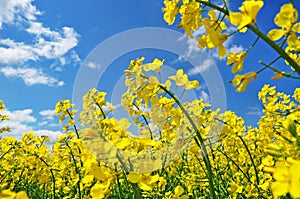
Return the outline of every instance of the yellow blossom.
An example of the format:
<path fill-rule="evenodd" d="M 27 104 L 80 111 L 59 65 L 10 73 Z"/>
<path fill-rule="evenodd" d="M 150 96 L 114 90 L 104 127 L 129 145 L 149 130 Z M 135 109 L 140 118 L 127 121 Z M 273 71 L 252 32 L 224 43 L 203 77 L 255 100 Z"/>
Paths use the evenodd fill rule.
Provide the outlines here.
<path fill-rule="evenodd" d="M 235 73 L 242 70 L 243 68 L 244 60 L 246 56 L 246 53 L 244 52 L 240 52 L 236 53 L 229 53 L 228 55 L 228 59 L 226 64 L 229 65 L 234 64 L 232 68 L 232 73 Z"/>
<path fill-rule="evenodd" d="M 184 195 L 183 192 L 184 194 L 184 189 L 180 186 L 176 186 L 174 190 L 174 196 L 173 194 L 172 199 L 187 199 L 189 198 L 188 195 Z"/>
<path fill-rule="evenodd" d="M 247 85 L 255 79 L 256 79 L 257 75 L 256 72 L 248 72 L 248 73 L 241 75 L 235 75 L 234 79 L 232 81 L 233 86 L 236 87 L 237 87 L 236 90 L 238 92 L 244 92 L 246 89 Z"/>
<path fill-rule="evenodd" d="M 155 58 L 153 62 L 151 63 L 146 64 L 144 65 L 144 69 L 145 71 L 149 71 L 152 70 L 150 71 L 160 72 L 161 70 L 161 66 L 163 65 L 164 61 L 165 60 L 160 60 L 156 58 Z"/>
<path fill-rule="evenodd" d="M 175 81 L 177 86 L 183 86 L 188 83 L 188 76 L 185 74 L 184 73 L 183 69 L 178 69 L 180 70 L 177 70 L 176 76 L 171 76 L 168 78 Z"/>
<path fill-rule="evenodd" d="M 158 174 L 152 176 L 149 174 L 147 174 L 131 173 L 127 175 L 128 180 L 133 183 L 138 183 L 138 186 L 143 190 L 147 191 L 151 191 L 155 184 L 160 178 Z"/>
<path fill-rule="evenodd" d="M 246 26 L 250 24 L 256 23 L 256 16 L 257 14 L 264 4 L 264 2 L 262 1 L 244 1 L 242 5 L 239 9 L 242 12 L 229 12 L 229 21 L 234 25 L 239 27 L 237 28 L 241 31 L 239 32 L 246 32 L 247 30 Z"/>
<path fill-rule="evenodd" d="M 298 17 L 298 12 L 294 7 L 292 3 L 287 3 L 289 4 L 285 4 L 280 8 L 280 12 L 275 16 L 274 22 L 277 26 L 281 27 L 286 30 L 290 29 L 291 25 L 295 22 L 297 21 Z"/>
<path fill-rule="evenodd" d="M 300 196 L 300 188 L 299 190 L 300 184 L 300 172 L 299 174 L 300 168 L 300 161 L 296 161 L 290 166 L 280 165 L 276 166 L 276 167 L 273 173 L 273 176 L 275 180 L 276 181 L 271 184 L 272 193 L 273 191 L 274 196 L 282 196 L 287 194 L 288 192 L 294 198 L 299 198 Z"/>
<path fill-rule="evenodd" d="M 174 23 L 176 15 L 178 14 L 179 8 L 177 5 L 178 4 L 180 0 L 164 0 L 165 9 L 164 7 L 162 10 L 164 13 L 164 20 L 169 24 L 167 25 L 172 25 Z"/>
<path fill-rule="evenodd" d="M 228 38 L 227 34 L 221 34 L 221 32 L 227 28 L 224 22 L 223 21 L 219 21 L 216 19 L 216 15 L 215 11 L 211 10 L 210 10 L 208 14 L 210 17 L 210 19 L 207 18 L 203 19 L 203 25 L 204 25 L 206 29 L 206 33 L 201 36 L 202 37 L 197 38 L 198 44 L 199 47 L 202 48 L 207 47 L 205 48 L 211 49 L 217 47 L 218 47 L 218 54 L 220 58 L 224 57 L 226 53 L 226 49 L 223 45 L 223 44 L 227 39 Z"/>
<path fill-rule="evenodd" d="M 195 31 L 202 25 L 201 22 L 202 17 L 201 12 L 200 3 L 195 0 L 190 0 L 192 1 L 183 1 L 183 3 L 180 7 L 179 12 L 182 16 L 181 17 L 181 21 L 179 25 L 179 26 L 183 28 L 188 37 L 193 38 L 192 31 Z"/>
<path fill-rule="evenodd" d="M 299 102 L 300 102 L 300 88 L 296 88 L 294 92 L 293 97 L 295 99 Z"/>

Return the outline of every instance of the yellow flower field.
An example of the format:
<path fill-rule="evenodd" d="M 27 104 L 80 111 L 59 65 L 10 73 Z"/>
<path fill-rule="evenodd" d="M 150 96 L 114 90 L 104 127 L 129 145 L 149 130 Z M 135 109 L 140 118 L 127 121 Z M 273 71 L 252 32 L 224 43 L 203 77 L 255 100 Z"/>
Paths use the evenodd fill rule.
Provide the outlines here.
<path fill-rule="evenodd" d="M 131 117 L 132 121 L 125 118 L 119 119 L 112 117 L 115 106 L 106 100 L 107 93 L 92 88 L 83 97 L 83 111 L 73 110 L 74 106 L 69 99 L 59 101 L 54 108 L 65 133 L 53 142 L 53 146 L 49 147 L 50 139 L 46 136 L 38 136 L 33 132 L 25 132 L 21 140 L 9 136 L 1 137 L 0 142 L 0 199 L 53 198 L 106 199 L 111 198 L 128 199 L 153 198 L 185 199 L 193 198 L 300 198 L 300 87 L 295 89 L 293 95 L 289 95 L 282 91 L 277 91 L 275 86 L 264 84 L 258 94 L 264 112 L 260 118 L 256 127 L 246 126 L 243 119 L 230 110 L 223 112 L 211 109 L 211 105 L 206 103 L 201 99 L 196 99 L 189 102 L 181 102 L 181 98 L 175 94 L 174 88 L 186 91 L 199 88 L 199 81 L 191 79 L 183 68 L 179 69 L 163 83 L 160 77 L 164 60 L 156 59 L 146 64 L 143 56 L 130 61 L 128 68 L 124 71 L 127 90 L 122 96 L 121 104 Z M 234 33 L 252 31 L 260 39 L 270 45 L 287 64 L 291 72 L 283 72 L 273 67 L 273 63 L 265 64 L 263 70 L 237 74 L 231 82 L 238 92 L 244 92 L 249 84 L 264 70 L 272 70 L 275 74 L 274 80 L 281 78 L 299 78 L 300 23 L 298 22 L 298 12 L 291 3 L 283 5 L 273 21 L 279 27 L 264 34 L 256 25 L 256 16 L 264 4 L 264 1 L 244 1 L 238 12 L 229 11 L 226 6 L 220 7 L 210 1 L 194 0 L 164 0 L 164 20 L 170 25 L 179 20 L 178 26 L 190 37 L 194 37 L 192 33 L 200 27 L 205 27 L 205 33 L 196 39 L 200 48 L 217 49 L 220 58 L 226 57 L 226 49 L 223 44 L 230 36 L 224 32 L 229 24 L 238 27 Z M 232 66 L 232 74 L 245 70 L 243 66 L 244 60 L 257 41 L 246 52 L 228 53 L 227 64 Z M 139 135 L 134 135 L 130 129 L 133 122 L 137 126 Z M 8 116 L 0 113 L 0 121 L 9 120 Z M 9 127 L 2 127 L 0 132 L 10 132 Z M 4 102 L 0 101 L 0 111 L 5 110 Z M 284 43 L 274 43 L 282 38 Z"/>

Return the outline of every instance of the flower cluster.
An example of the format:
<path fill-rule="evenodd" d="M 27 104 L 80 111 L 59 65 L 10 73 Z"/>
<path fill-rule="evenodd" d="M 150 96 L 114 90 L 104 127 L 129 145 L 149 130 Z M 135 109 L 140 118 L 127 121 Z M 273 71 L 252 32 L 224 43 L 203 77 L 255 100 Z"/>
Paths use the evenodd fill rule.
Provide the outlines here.
<path fill-rule="evenodd" d="M 220 2 L 196 0 L 164 0 L 165 7 L 163 9 L 164 15 L 164 19 L 170 26 L 176 21 L 176 17 L 180 14 L 180 22 L 178 16 L 178 27 L 182 28 L 188 37 L 193 39 L 195 35 L 199 48 L 218 49 L 218 53 L 220 60 L 227 55 L 227 60 L 226 65 L 232 66 L 232 73 L 236 73 L 242 71 L 244 67 L 244 61 L 246 57 L 255 46 L 260 39 L 265 42 L 278 53 L 279 57 L 267 64 L 262 61 L 258 61 L 264 68 L 256 70 L 252 69 L 253 72 L 249 72 L 235 75 L 234 80 L 231 81 L 237 92 L 243 92 L 246 90 L 248 83 L 255 79 L 262 72 L 266 69 L 272 69 L 276 75 L 270 78 L 274 80 L 285 77 L 299 79 L 300 71 L 300 60 L 299 53 L 300 39 L 299 35 L 300 31 L 300 24 L 298 21 L 298 12 L 293 2 L 282 5 L 279 13 L 275 16 L 274 21 L 278 28 L 272 29 L 266 34 L 260 30 L 257 21 L 257 17 L 264 4 L 264 0 L 245 0 L 239 8 L 238 12 L 229 9 L 227 1 L 223 1 L 223 5 L 219 5 Z M 232 36 L 238 33 L 246 33 L 248 29 L 258 36 L 246 50 L 242 50 L 238 52 L 231 52 L 227 53 L 227 49 L 224 44 Z M 278 67 L 272 66 L 277 62 L 282 58 L 292 69 L 278 69 L 281 65 L 281 63 Z M 241 79 L 245 80 L 240 83 Z M 199 35 L 204 30 L 206 31 Z M 237 84 L 237 79 L 239 80 Z"/>
<path fill-rule="evenodd" d="M 230 110 L 220 114 L 219 110 L 213 111 L 201 100 L 181 103 L 171 90 L 176 86 L 187 90 L 199 86 L 196 80 L 191 81 L 181 68 L 163 84 L 158 75 L 162 70 L 163 60 L 155 59 L 150 63 L 143 63 L 144 57 L 131 61 L 129 67 L 125 70 L 128 89 L 122 97 L 121 104 L 131 117 L 132 121 L 138 128 L 139 136 L 129 131 L 132 122 L 125 118 L 118 119 L 110 116 L 115 107 L 105 100 L 106 93 L 91 89 L 83 98 L 83 109 L 79 116 L 82 128 L 77 127 L 75 122 L 76 112 L 68 99 L 57 102 L 56 111 L 59 121 L 67 123 L 66 133 L 54 141 L 52 148 L 46 147 L 51 140 L 46 136 L 38 136 L 32 132 L 25 133 L 20 141 L 12 137 L 0 138 L 0 165 L 1 183 L 0 194 L 1 198 L 119 198 L 134 197 L 157 198 L 274 198 L 284 196 L 299 197 L 300 133 L 300 88 L 296 89 L 292 97 L 276 90 L 268 84 L 264 86 L 258 96 L 262 101 L 264 109 L 257 128 L 245 125 L 243 119 Z M 235 84 L 245 84 L 245 80 L 237 79 Z M 242 78 L 249 78 L 251 74 L 248 75 Z M 243 85 L 238 87 L 243 90 Z"/>

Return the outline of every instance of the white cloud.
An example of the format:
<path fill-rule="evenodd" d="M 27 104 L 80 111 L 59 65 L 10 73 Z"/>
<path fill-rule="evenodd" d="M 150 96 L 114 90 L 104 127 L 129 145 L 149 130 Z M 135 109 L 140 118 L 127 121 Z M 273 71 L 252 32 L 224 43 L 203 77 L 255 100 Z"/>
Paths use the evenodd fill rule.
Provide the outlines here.
<path fill-rule="evenodd" d="M 209 95 L 203 90 L 201 90 L 200 94 L 200 98 L 203 99 L 204 102 L 206 103 L 210 103 L 211 100 Z"/>
<path fill-rule="evenodd" d="M 27 132 L 32 131 L 32 127 L 31 127 L 27 125 L 36 122 L 36 118 L 33 116 L 32 115 L 32 109 L 23 109 L 25 110 L 20 110 L 10 111 L 6 110 L 2 113 L 9 116 L 9 120 L 8 121 L 4 121 L 0 123 L 0 126 L 9 126 L 11 129 L 13 131 L 8 134 L 6 135 L 11 135 L 15 137 L 20 138 L 22 134 Z"/>
<path fill-rule="evenodd" d="M 35 61 L 38 59 L 38 56 L 35 54 L 32 46 L 27 45 L 23 42 L 16 42 L 10 39 L 0 39 L 0 63 L 7 64 L 19 63 L 23 63 L 30 60 Z"/>
<path fill-rule="evenodd" d="M 47 109 L 49 110 L 43 110 L 38 113 L 42 116 L 43 116 L 43 119 L 48 120 L 53 120 L 55 115 L 55 110 L 51 110 Z"/>
<path fill-rule="evenodd" d="M 5 136 L 11 136 L 15 137 L 19 140 L 22 136 L 22 135 L 28 132 L 32 131 L 36 134 L 40 136 L 43 135 L 49 136 L 50 139 L 53 140 L 57 139 L 62 133 L 59 131 L 45 130 L 47 129 L 40 129 L 34 130 L 33 126 L 37 121 L 37 119 L 32 115 L 34 110 L 30 109 L 26 109 L 22 110 L 15 110 L 13 111 L 5 110 L 0 113 L 3 114 L 10 116 L 8 121 L 3 121 L 0 123 L 0 127 L 6 126 L 10 126 L 11 132 L 2 134 Z M 37 124 L 42 124 L 42 122 L 41 122 Z"/>
<path fill-rule="evenodd" d="M 247 114 L 245 115 L 259 115 L 257 116 L 262 115 L 262 111 L 259 107 L 255 106 L 256 107 L 248 107 L 249 111 L 245 113 Z"/>
<path fill-rule="evenodd" d="M 198 43 L 196 39 L 198 37 L 205 33 L 205 27 L 203 26 L 199 28 L 192 34 L 194 38 L 192 39 L 190 38 L 185 34 L 177 40 L 180 41 L 185 41 L 187 43 L 188 47 L 187 51 L 185 52 L 184 56 L 188 57 L 195 56 L 195 53 L 197 53 L 203 49 L 201 49 L 198 47 Z M 181 57 L 177 58 L 180 60 L 183 58 Z"/>
<path fill-rule="evenodd" d="M 246 50 L 241 46 L 242 45 L 236 46 L 238 45 L 234 45 L 230 47 L 228 51 L 229 52 L 234 53 L 236 53 L 241 52 Z"/>
<path fill-rule="evenodd" d="M 43 122 L 39 122 L 38 125 L 41 126 L 47 125 L 49 123 L 46 121 L 41 121 Z"/>
<path fill-rule="evenodd" d="M 9 116 L 10 120 L 12 120 L 18 123 L 31 123 L 36 122 L 36 118 L 31 115 L 33 111 L 32 109 L 23 109 L 25 110 L 21 110 L 11 111 L 13 112 L 7 111 L 3 113 L 6 114 Z"/>
<path fill-rule="evenodd" d="M 64 86 L 66 84 L 62 81 L 59 81 L 57 84 L 58 87 Z"/>
<path fill-rule="evenodd" d="M 90 61 L 86 63 L 86 66 L 93 69 L 100 68 L 100 64 L 98 64 L 94 62 L 93 62 Z"/>
<path fill-rule="evenodd" d="M 199 65 L 193 68 L 192 68 L 188 71 L 188 75 L 190 76 L 194 75 L 199 74 L 209 69 L 214 64 L 212 60 L 208 58 L 209 59 L 206 59 Z"/>
<path fill-rule="evenodd" d="M 60 34 L 58 32 L 52 31 L 51 32 L 50 28 L 43 27 L 43 24 L 39 22 L 31 21 L 30 22 L 29 21 L 30 27 L 26 29 L 27 32 L 33 34 L 34 34 L 40 37 L 43 35 L 53 38 L 61 37 L 60 36 Z"/>
<path fill-rule="evenodd" d="M 37 21 L 37 16 L 42 13 L 32 4 L 33 0 L 1 0 L 0 7 L 0 29 L 2 29 L 3 24 L 9 24 L 17 27 L 19 31 L 25 31 L 31 38 L 29 43 L 24 41 L 16 41 L 11 38 L 0 39 L 0 63 L 5 64 L 18 64 L 30 61 L 37 61 L 43 59 L 42 58 L 59 60 L 62 65 L 68 63 L 64 58 L 78 43 L 79 36 L 72 27 L 63 27 L 59 30 L 53 30 Z M 78 55 L 74 56 L 74 52 L 71 52 L 70 58 L 77 62 Z"/>
<path fill-rule="evenodd" d="M 36 61 L 42 58 L 51 59 L 58 59 L 62 64 L 66 64 L 66 60 L 62 57 L 66 54 L 78 44 L 78 35 L 73 28 L 65 27 L 63 29 L 63 33 L 59 33 L 54 31 L 47 32 L 47 30 L 31 30 L 30 34 L 35 32 L 37 41 L 33 44 L 27 44 L 23 42 L 16 42 L 11 39 L 0 39 L 0 63 L 7 64 L 17 64 L 26 62 L 31 60 Z M 40 34 L 50 37 L 48 40 L 39 35 Z"/>
<path fill-rule="evenodd" d="M 51 141 L 54 141 L 58 139 L 61 134 L 62 136 L 62 132 L 60 131 L 43 130 L 42 130 L 37 130 L 33 132 L 38 135 L 39 136 L 40 136 L 44 135 L 49 137 Z"/>
<path fill-rule="evenodd" d="M 67 27 L 63 27 L 63 32 L 62 34 L 57 32 L 51 31 L 50 33 L 46 33 L 51 35 L 52 39 L 53 40 L 47 40 L 41 37 L 37 40 L 39 41 L 33 45 L 33 52 L 39 56 L 40 57 L 44 57 L 48 59 L 52 59 L 61 58 L 61 56 L 65 55 L 68 51 L 75 47 L 78 43 L 78 37 L 79 35 L 75 32 L 73 28 Z"/>
<path fill-rule="evenodd" d="M 59 123 L 51 123 L 47 125 L 50 127 L 61 127 L 63 126 Z"/>
<path fill-rule="evenodd" d="M 63 86 L 64 84 L 64 82 L 63 81 L 59 81 L 56 79 L 52 77 L 50 77 L 43 73 L 44 72 L 40 69 L 32 68 L 15 68 L 8 66 L 0 69 L 0 72 L 4 74 L 7 77 L 12 77 L 21 78 L 24 82 L 25 84 L 29 86 L 37 84 L 41 84 L 51 86 Z"/>
<path fill-rule="evenodd" d="M 32 0 L 1 0 L 0 3 L 0 28 L 1 30 L 3 24 L 6 23 L 13 23 L 17 21 L 24 20 L 30 20 L 28 21 L 36 20 L 36 16 L 41 14 L 41 12 L 37 10 L 35 6 L 32 5 Z"/>

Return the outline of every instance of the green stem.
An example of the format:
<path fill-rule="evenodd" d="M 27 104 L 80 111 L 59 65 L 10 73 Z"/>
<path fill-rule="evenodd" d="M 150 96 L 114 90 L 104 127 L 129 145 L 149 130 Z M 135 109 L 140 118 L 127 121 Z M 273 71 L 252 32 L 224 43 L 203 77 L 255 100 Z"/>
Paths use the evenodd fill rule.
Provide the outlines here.
<path fill-rule="evenodd" d="M 300 68 L 298 64 L 281 48 L 273 41 L 270 39 L 263 33 L 258 29 L 253 26 L 254 25 L 248 25 L 246 26 L 256 34 L 268 44 L 283 58 L 287 61 L 296 72 L 300 75 Z"/>
<path fill-rule="evenodd" d="M 9 148 L 9 150 L 8 150 L 4 153 L 1 155 L 0 159 L 1 161 L 3 157 L 7 154 L 14 148 L 15 148 L 15 146 L 11 146 L 13 147 Z"/>
<path fill-rule="evenodd" d="M 195 0 L 198 2 L 208 6 L 225 14 L 225 15 L 229 15 L 229 11 L 214 4 L 208 1 L 200 0 Z"/>
<path fill-rule="evenodd" d="M 271 65 L 277 61 L 282 57 L 280 56 L 279 56 L 276 58 L 267 65 Z M 265 69 L 269 67 L 266 66 L 264 67 L 255 73 L 257 73 L 258 74 L 265 70 Z"/>
<path fill-rule="evenodd" d="M 80 139 L 80 137 L 78 131 L 78 130 L 75 124 L 73 125 L 77 138 Z M 74 119 L 71 114 L 69 110 L 67 110 L 67 112 L 71 120 L 75 120 Z"/>
<path fill-rule="evenodd" d="M 119 175 L 117 171 L 117 165 L 116 162 L 114 166 L 115 166 L 116 177 L 118 189 L 118 194 L 119 192 L 118 197 L 119 199 L 123 198 L 122 192 L 120 188 L 121 186 L 119 179 Z"/>
<path fill-rule="evenodd" d="M 247 53 L 255 46 L 258 41 L 260 37 L 258 36 L 251 46 L 247 49 L 246 53 Z"/>
<path fill-rule="evenodd" d="M 144 114 L 141 115 L 144 120 L 145 121 L 147 126 L 148 126 L 150 134 L 150 137 L 152 141 L 153 139 L 153 135 L 148 121 Z M 134 103 L 132 104 L 138 109 L 136 110 L 140 110 L 138 106 Z"/>
<path fill-rule="evenodd" d="M 79 139 L 80 139 L 79 133 L 77 128 L 75 124 L 73 126 L 78 140 Z M 68 109 L 67 112 L 71 120 L 75 120 L 74 119 Z M 80 160 L 81 167 L 83 167 L 83 163 L 81 159 Z M 79 154 L 81 154 L 81 151 L 79 147 L 78 148 Z"/>
<path fill-rule="evenodd" d="M 286 77 L 292 78 L 295 79 L 300 79 L 300 77 L 293 76 L 289 74 L 287 74 L 281 71 L 270 65 L 263 62 L 264 61 L 260 61 L 258 62 L 266 67 L 263 68 L 269 68 L 277 73 L 278 73 Z"/>
<path fill-rule="evenodd" d="M 259 186 L 259 178 L 257 169 L 255 165 L 254 160 L 248 147 L 246 143 L 242 137 L 240 136 L 238 136 L 239 138 L 242 142 L 249 156 L 254 169 L 255 174 L 256 178 L 257 188 L 259 192 L 258 184 Z"/>
<path fill-rule="evenodd" d="M 53 184 L 53 198 L 55 199 L 56 198 L 55 195 L 55 185 L 56 187 L 55 182 L 55 177 L 52 169 L 48 163 L 42 158 L 40 157 L 36 154 L 31 154 L 37 157 L 39 159 L 48 167 L 49 167 L 49 169 L 50 171 Z"/>
<path fill-rule="evenodd" d="M 217 150 L 220 152 L 229 160 L 236 166 L 239 171 L 241 171 L 241 172 L 245 177 L 248 181 L 249 182 L 251 183 L 251 181 L 248 175 L 241 169 L 237 163 L 233 160 L 225 153 L 221 150 Z"/>
<path fill-rule="evenodd" d="M 208 175 L 210 191 L 210 195 L 212 198 L 216 198 L 215 190 L 214 186 L 213 177 L 212 167 L 210 163 L 210 161 L 208 157 L 208 153 L 202 137 L 196 125 L 186 110 L 182 105 L 175 95 L 174 95 L 162 85 L 160 85 L 158 86 L 162 89 L 169 95 L 173 98 L 184 114 L 187 118 L 196 134 L 196 136 L 199 140 L 201 145 L 201 153 L 205 163 L 207 171 L 208 171 Z"/>
<path fill-rule="evenodd" d="M 79 180 L 77 184 L 78 191 L 79 197 L 81 199 L 81 191 L 80 186 L 81 178 L 80 171 L 76 163 L 76 161 L 75 157 L 71 148 L 67 142 L 65 142 L 66 146 L 70 149 L 70 153 L 72 158 L 76 173 L 78 174 Z M 81 160 L 80 158 L 80 162 L 82 162 Z"/>
<path fill-rule="evenodd" d="M 279 46 L 273 41 L 266 36 L 268 35 L 266 35 L 257 28 L 250 24 L 246 26 L 248 28 L 258 36 L 262 39 L 270 46 L 283 58 L 287 61 L 296 72 L 300 75 L 300 68 L 298 64 Z M 197 2 L 199 2 L 223 13 L 226 15 L 229 15 L 229 12 L 225 9 L 211 3 L 207 1 L 201 0 L 197 0 Z"/>
<path fill-rule="evenodd" d="M 98 107 L 99 108 L 104 119 L 106 119 L 106 116 L 104 111 L 99 103 L 98 104 L 94 98 L 93 99 L 95 103 Z"/>

